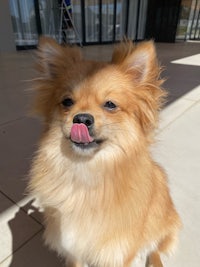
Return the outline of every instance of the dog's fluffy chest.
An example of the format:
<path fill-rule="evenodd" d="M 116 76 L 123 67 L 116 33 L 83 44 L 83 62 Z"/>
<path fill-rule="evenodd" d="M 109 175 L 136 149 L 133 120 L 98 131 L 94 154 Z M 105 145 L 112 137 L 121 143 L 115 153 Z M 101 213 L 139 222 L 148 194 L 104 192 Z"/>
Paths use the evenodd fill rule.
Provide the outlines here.
<path fill-rule="evenodd" d="M 47 224 L 45 236 L 47 243 L 51 245 L 54 244 L 53 248 L 66 254 L 66 252 L 79 257 L 78 260 L 84 262 L 94 265 L 101 262 L 103 266 L 121 266 L 129 249 L 129 245 L 127 242 L 127 238 L 122 228 L 118 233 L 115 229 L 118 219 L 118 214 L 113 214 L 108 206 L 113 204 L 108 203 L 101 207 L 99 201 L 99 195 L 97 195 L 95 190 L 89 193 L 83 192 L 81 189 L 76 192 L 69 188 L 65 192 L 67 197 L 65 202 L 56 210 L 52 217 L 50 214 L 46 213 L 47 219 L 50 215 L 52 218 Z"/>
<path fill-rule="evenodd" d="M 102 266 L 122 266 L 125 256 L 128 250 L 128 245 L 126 241 L 127 240 L 119 239 L 117 241 L 109 237 L 109 240 L 105 240 L 105 229 L 102 221 L 98 223 L 96 219 L 95 221 L 88 221 L 86 226 L 86 222 L 79 222 L 75 224 L 71 223 L 66 227 L 65 222 L 61 228 L 61 246 L 72 255 L 78 256 L 78 261 L 87 263 L 91 265 L 96 265 L 101 262 Z"/>
<path fill-rule="evenodd" d="M 104 219 L 101 214 L 95 216 L 88 213 L 88 210 L 83 210 L 81 215 L 81 209 L 78 211 L 72 211 L 71 213 L 57 212 L 55 213 L 55 217 L 48 221 L 46 226 L 45 237 L 46 241 L 53 249 L 57 249 L 64 255 L 68 253 L 76 258 L 78 261 L 87 263 L 91 265 L 94 265 L 100 262 L 102 263 L 102 266 L 122 266 L 123 261 L 126 254 L 128 250 L 128 246 L 127 242 L 124 237 L 120 236 L 119 235 L 115 237 L 111 230 L 107 228 L 107 218 Z M 47 216 L 48 219 L 48 213 Z"/>
<path fill-rule="evenodd" d="M 107 240 L 104 239 L 106 229 L 104 228 L 105 224 L 99 216 L 99 220 L 101 221 L 88 219 L 81 221 L 75 222 L 69 218 L 67 221 L 64 215 L 61 220 L 60 231 L 57 230 L 57 234 L 61 234 L 57 245 L 59 249 L 59 251 L 63 251 L 64 254 L 68 253 L 76 258 L 79 262 L 86 263 L 90 265 L 95 265 L 99 264 L 102 266 L 113 266 L 120 267 L 124 265 L 124 261 L 128 254 L 130 249 L 130 245 L 126 235 L 114 235 L 114 233 L 107 233 Z M 137 254 L 132 266 L 143 266 L 142 264 L 145 258 L 148 251 L 151 251 L 152 247 L 141 251 Z M 51 242 L 55 242 L 55 236 Z"/>

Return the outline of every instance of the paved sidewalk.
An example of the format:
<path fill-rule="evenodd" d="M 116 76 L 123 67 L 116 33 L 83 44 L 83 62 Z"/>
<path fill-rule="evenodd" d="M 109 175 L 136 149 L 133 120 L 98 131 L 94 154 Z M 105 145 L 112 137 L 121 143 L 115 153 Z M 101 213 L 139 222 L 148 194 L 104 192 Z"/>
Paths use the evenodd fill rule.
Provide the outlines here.
<path fill-rule="evenodd" d="M 168 174 L 171 193 L 175 204 L 183 222 L 183 228 L 180 235 L 180 239 L 178 248 L 174 256 L 166 260 L 166 267 L 198 267 L 200 260 L 199 246 L 200 238 L 200 230 L 199 226 L 200 218 L 200 140 L 200 86 L 199 86 L 166 108 L 162 113 L 162 119 L 161 128 L 158 137 L 160 141 L 157 146 L 159 146 L 158 150 L 154 149 L 154 156 L 165 168 Z"/>
<path fill-rule="evenodd" d="M 0 54 L 0 159 L 0 267 L 64 267 L 62 260 L 57 257 L 56 253 L 50 251 L 44 246 L 42 238 L 43 229 L 41 212 L 34 207 L 32 201 L 24 193 L 27 182 L 27 175 L 31 160 L 41 129 L 39 122 L 35 119 L 27 117 L 27 107 L 31 100 L 31 92 L 27 91 L 29 83 L 23 81 L 33 78 L 35 74 L 32 70 L 33 52 L 17 52 L 10 54 Z M 168 259 L 164 259 L 165 267 L 199 267 L 200 257 L 199 249 L 200 237 L 200 140 L 200 74 L 199 59 L 200 44 L 188 43 L 184 44 L 179 43 L 175 44 L 156 44 L 160 61 L 167 68 L 162 75 L 169 76 L 165 86 L 170 91 L 169 102 L 161 114 L 161 121 L 158 133 L 158 143 L 151 149 L 156 160 L 164 166 L 169 176 L 169 183 L 173 199 L 182 219 L 184 227 L 180 235 L 180 243 L 175 255 Z M 112 46 L 92 46 L 82 49 L 89 58 L 109 59 Z"/>

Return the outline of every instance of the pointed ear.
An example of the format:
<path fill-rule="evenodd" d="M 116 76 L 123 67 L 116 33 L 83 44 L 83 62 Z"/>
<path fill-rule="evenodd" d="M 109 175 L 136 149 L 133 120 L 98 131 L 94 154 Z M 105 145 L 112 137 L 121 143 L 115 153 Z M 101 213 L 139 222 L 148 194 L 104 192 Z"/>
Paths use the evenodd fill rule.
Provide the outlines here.
<path fill-rule="evenodd" d="M 138 45 L 133 45 L 132 41 L 126 41 L 118 46 L 114 51 L 112 59 L 112 63 L 116 64 L 123 73 L 129 78 L 133 85 L 132 88 L 134 102 L 134 113 L 139 122 L 144 133 L 148 136 L 157 125 L 158 119 L 158 112 L 162 106 L 164 102 L 166 96 L 166 92 L 160 87 L 164 80 L 160 79 L 160 68 L 157 62 L 155 48 L 153 42 L 151 41 L 139 43 Z"/>
<path fill-rule="evenodd" d="M 138 45 L 134 45 L 131 41 L 125 41 L 117 47 L 114 51 L 112 58 L 112 63 L 117 64 L 119 64 L 120 68 L 126 73 L 130 74 L 137 83 L 139 82 L 143 83 L 144 82 L 149 82 L 158 78 L 159 74 L 159 69 L 156 57 L 155 47 L 154 46 L 153 41 L 149 41 L 140 43 Z"/>
<path fill-rule="evenodd" d="M 58 44 L 54 39 L 47 37 L 41 37 L 39 41 L 38 50 L 37 54 L 39 59 L 38 70 L 47 78 L 54 78 L 58 76 L 60 72 L 61 69 L 69 68 L 70 65 L 81 59 L 81 54 L 79 49 L 75 47 L 65 47 Z"/>

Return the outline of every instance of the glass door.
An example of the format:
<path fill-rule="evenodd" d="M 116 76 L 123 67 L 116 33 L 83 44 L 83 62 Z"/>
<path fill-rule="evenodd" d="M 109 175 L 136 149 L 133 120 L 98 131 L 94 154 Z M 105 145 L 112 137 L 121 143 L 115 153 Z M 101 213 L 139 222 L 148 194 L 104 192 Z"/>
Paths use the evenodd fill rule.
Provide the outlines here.
<path fill-rule="evenodd" d="M 85 0 L 83 4 L 84 20 L 83 24 L 84 22 L 85 40 L 83 40 L 87 43 L 92 43 L 99 42 L 100 36 L 100 29 L 101 11 L 100 7 L 99 0 Z"/>
<path fill-rule="evenodd" d="M 135 0 L 133 1 L 127 0 L 49 0 L 9 0 L 12 20 L 16 44 L 17 47 L 23 47 L 36 46 L 38 42 L 38 36 L 41 34 L 50 36 L 60 41 L 68 43 L 92 44 L 111 43 L 122 40 L 125 36 L 132 40 L 141 40 L 145 38 L 146 18 L 148 0 Z M 70 19 L 66 16 L 66 12 L 70 14 Z M 68 11 L 64 10 L 66 7 Z"/>
<path fill-rule="evenodd" d="M 110 1 L 108 0 L 102 2 L 102 41 L 105 42 L 113 42 L 121 40 L 125 34 L 126 29 L 125 24 L 126 22 L 125 15 L 126 17 L 127 1 L 118 0 L 114 1 Z"/>
<path fill-rule="evenodd" d="M 113 42 L 120 39 L 124 34 L 125 29 L 124 24 L 123 15 L 124 11 L 124 7 L 127 1 L 117 0 L 85 0 L 82 4 L 82 11 L 84 14 L 83 18 L 84 20 L 83 22 L 85 30 L 85 43 L 100 43 Z"/>
<path fill-rule="evenodd" d="M 53 37 L 53 38 L 58 39 L 60 23 L 60 12 L 61 14 L 60 8 L 59 1 L 51 0 L 40 0 L 38 1 L 39 5 L 39 22 L 41 25 L 41 34 Z"/>
<path fill-rule="evenodd" d="M 10 0 L 10 8 L 11 16 L 13 27 L 15 38 L 15 42 L 17 47 L 20 46 L 29 46 L 36 45 L 38 41 L 38 33 L 37 29 L 36 20 L 35 9 L 34 0 Z"/>
<path fill-rule="evenodd" d="M 186 37 L 189 38 L 191 40 L 200 40 L 200 1 L 198 0 L 193 0 L 192 2 L 190 14 L 188 26 L 187 33 L 188 36 Z"/>
<path fill-rule="evenodd" d="M 38 40 L 39 35 L 44 34 L 58 39 L 60 22 L 60 10 L 59 1 L 51 0 L 45 1 L 47 0 L 9 0 L 10 6 L 10 10 L 15 39 L 16 46 L 18 49 L 25 48 L 33 47 L 37 46 Z"/>
<path fill-rule="evenodd" d="M 128 0 L 81 0 L 82 5 L 83 23 L 83 43 L 106 43 L 113 42 L 121 40 L 125 36 L 133 40 L 144 39 L 145 35 L 146 17 L 147 10 L 148 0 L 136 0 L 132 1 Z"/>

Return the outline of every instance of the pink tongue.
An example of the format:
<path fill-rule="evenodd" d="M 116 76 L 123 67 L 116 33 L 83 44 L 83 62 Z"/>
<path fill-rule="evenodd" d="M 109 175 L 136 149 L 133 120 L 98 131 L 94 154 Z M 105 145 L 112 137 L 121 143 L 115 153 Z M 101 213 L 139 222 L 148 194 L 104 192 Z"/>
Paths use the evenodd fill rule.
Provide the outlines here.
<path fill-rule="evenodd" d="M 90 135 L 88 129 L 86 125 L 82 123 L 74 123 L 71 129 L 71 140 L 77 143 L 89 143 L 93 141 L 93 139 Z"/>

